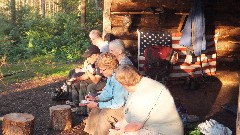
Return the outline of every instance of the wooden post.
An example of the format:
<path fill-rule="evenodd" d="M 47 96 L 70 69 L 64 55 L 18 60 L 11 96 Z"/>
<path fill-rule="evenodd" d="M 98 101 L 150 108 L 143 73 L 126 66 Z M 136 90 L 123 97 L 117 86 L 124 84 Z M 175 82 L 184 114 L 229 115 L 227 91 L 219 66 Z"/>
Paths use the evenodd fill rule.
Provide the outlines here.
<path fill-rule="evenodd" d="M 240 93 L 239 93 L 238 98 L 238 108 L 237 113 L 236 126 L 236 135 L 240 135 L 240 106 L 239 108 L 240 104 Z M 240 92 L 240 83 L 239 85 L 239 92 Z M 240 80 L 239 79 L 239 81 L 240 81 Z"/>
<path fill-rule="evenodd" d="M 4 115 L 3 120 L 3 124 L 2 128 L 3 132 L 3 135 L 32 135 L 34 130 L 34 116 L 30 114 L 26 113 L 12 113 Z"/>
<path fill-rule="evenodd" d="M 104 0 L 104 4 L 103 17 L 103 28 L 102 37 L 104 37 L 107 33 L 111 33 L 111 14 L 110 16 L 111 10 L 110 12 L 112 0 Z"/>
<path fill-rule="evenodd" d="M 67 130 L 72 128 L 72 123 L 71 106 L 69 105 L 55 105 L 57 106 L 53 106 L 49 108 L 50 112 L 50 128 L 51 128 L 55 130 Z"/>

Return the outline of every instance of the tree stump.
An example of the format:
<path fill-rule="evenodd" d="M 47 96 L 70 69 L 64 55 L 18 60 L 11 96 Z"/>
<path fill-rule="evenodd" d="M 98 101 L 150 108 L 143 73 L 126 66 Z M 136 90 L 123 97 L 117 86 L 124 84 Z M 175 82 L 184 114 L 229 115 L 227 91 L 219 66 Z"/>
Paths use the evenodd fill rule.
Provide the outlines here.
<path fill-rule="evenodd" d="M 49 108 L 50 112 L 50 128 L 51 128 L 55 130 L 67 130 L 72 128 L 72 123 L 71 106 L 69 105 L 55 105 L 57 106 L 53 106 Z"/>
<path fill-rule="evenodd" d="M 2 131 L 3 129 L 3 135 L 32 135 L 34 131 L 34 116 L 32 114 L 24 113 L 12 113 L 4 115 L 3 120 Z"/>

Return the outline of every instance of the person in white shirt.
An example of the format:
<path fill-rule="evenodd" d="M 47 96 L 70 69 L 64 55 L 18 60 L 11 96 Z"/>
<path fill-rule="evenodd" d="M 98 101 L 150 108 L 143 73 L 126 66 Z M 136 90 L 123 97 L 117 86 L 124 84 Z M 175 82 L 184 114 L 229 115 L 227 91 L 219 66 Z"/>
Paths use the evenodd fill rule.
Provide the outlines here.
<path fill-rule="evenodd" d="M 127 103 L 124 108 L 125 109 L 124 118 L 116 123 L 114 128 L 108 130 L 110 131 L 109 135 L 169 135 L 184 135 L 184 130 L 183 126 L 182 121 L 178 113 L 172 96 L 169 90 L 162 84 L 152 79 L 143 76 L 138 72 L 136 68 L 130 65 L 120 65 L 116 71 L 116 78 L 123 86 L 129 93 L 128 100 L 127 98 Z"/>
<path fill-rule="evenodd" d="M 100 31 L 98 30 L 92 30 L 89 34 L 89 36 L 91 40 L 93 45 L 97 46 L 100 50 L 101 53 L 106 52 L 110 51 L 109 50 L 108 42 L 103 40 L 102 36 L 101 38 L 102 35 Z"/>

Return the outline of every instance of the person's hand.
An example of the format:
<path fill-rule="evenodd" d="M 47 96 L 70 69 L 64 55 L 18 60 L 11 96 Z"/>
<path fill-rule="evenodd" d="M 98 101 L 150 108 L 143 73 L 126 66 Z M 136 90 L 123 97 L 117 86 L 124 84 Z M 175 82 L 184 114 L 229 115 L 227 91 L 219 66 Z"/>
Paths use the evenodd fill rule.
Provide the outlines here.
<path fill-rule="evenodd" d="M 90 101 L 94 101 L 95 99 L 96 98 L 92 96 L 89 94 L 85 96 L 85 100 Z"/>
<path fill-rule="evenodd" d="M 79 106 L 86 106 L 89 102 L 85 100 L 81 100 L 81 103 L 80 101 Z"/>
<path fill-rule="evenodd" d="M 97 108 L 98 103 L 93 101 L 89 101 L 89 104 L 88 102 L 87 107 L 92 108 Z"/>
<path fill-rule="evenodd" d="M 73 77 L 67 81 L 74 82 L 78 79 L 74 77 Z"/>
<path fill-rule="evenodd" d="M 121 130 L 118 128 L 114 128 L 116 129 L 109 129 L 109 135 L 120 135 L 121 134 Z"/>
<path fill-rule="evenodd" d="M 85 60 L 84 63 L 83 69 L 87 69 L 87 67 L 89 64 L 87 60 Z"/>
<path fill-rule="evenodd" d="M 89 65 L 86 67 L 86 71 L 88 71 L 93 74 L 94 70 L 91 65 Z"/>

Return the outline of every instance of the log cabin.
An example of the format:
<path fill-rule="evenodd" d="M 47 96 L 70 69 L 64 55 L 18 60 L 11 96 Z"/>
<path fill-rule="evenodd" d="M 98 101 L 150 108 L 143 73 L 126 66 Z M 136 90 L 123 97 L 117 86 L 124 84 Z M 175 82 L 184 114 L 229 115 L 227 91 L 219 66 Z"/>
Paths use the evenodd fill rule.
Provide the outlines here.
<path fill-rule="evenodd" d="M 110 33 L 119 38 L 123 40 L 126 46 L 133 57 L 134 62 L 141 68 L 141 64 L 139 56 L 139 49 L 140 51 L 139 41 L 138 30 L 142 30 L 150 32 L 167 32 L 171 34 L 173 42 L 172 44 L 179 45 L 178 41 L 174 44 L 174 40 L 179 40 L 181 36 L 186 20 L 193 5 L 193 0 L 120 0 L 116 1 L 110 0 L 104 0 L 103 23 L 103 35 Z M 205 33 L 207 42 L 210 41 L 206 45 L 211 45 L 214 50 L 211 54 L 211 59 L 212 63 L 209 64 L 212 71 L 205 71 L 205 73 L 210 74 L 214 74 L 216 71 L 216 63 L 219 61 L 227 61 L 238 62 L 240 53 L 239 54 L 240 48 L 240 27 L 239 29 L 240 21 L 239 10 L 240 1 L 234 0 L 203 0 L 202 3 L 204 11 L 205 23 Z M 191 70 L 185 72 L 196 72 Z M 201 68 L 205 68 L 204 66 Z"/>
<path fill-rule="evenodd" d="M 132 59 L 139 70 L 142 70 L 141 56 L 140 36 L 139 31 L 156 32 L 168 32 L 172 37 L 172 47 L 175 48 L 179 55 L 186 55 L 186 49 L 178 44 L 181 37 L 186 21 L 193 6 L 193 0 L 116 0 L 118 1 L 110 0 L 104 0 L 103 23 L 103 36 L 107 33 L 113 34 L 114 36 L 123 40 L 127 49 L 132 56 Z M 194 64 L 186 64 L 186 57 L 178 57 L 184 59 L 177 65 L 175 65 L 176 72 L 171 76 L 178 78 L 178 77 L 195 76 L 203 73 L 197 71 L 204 70 L 204 74 L 213 75 L 218 71 L 218 63 L 230 62 L 239 64 L 240 56 L 240 0 L 202 0 L 205 20 L 205 31 L 207 46 L 211 46 L 211 53 L 207 53 L 202 60 L 203 65 L 199 69 L 199 57 L 195 57 L 196 61 Z M 240 109 L 238 108 L 236 123 L 236 135 L 240 134 L 240 121 L 239 119 Z M 178 68 L 184 70 L 184 74 L 179 74 Z M 238 107 L 240 102 L 238 97 Z M 202 57 L 200 56 L 200 62 Z"/>

